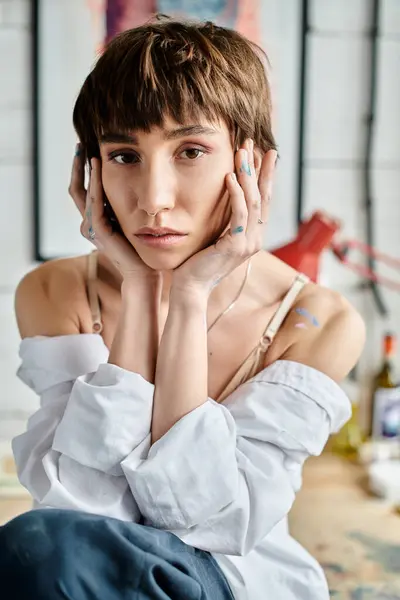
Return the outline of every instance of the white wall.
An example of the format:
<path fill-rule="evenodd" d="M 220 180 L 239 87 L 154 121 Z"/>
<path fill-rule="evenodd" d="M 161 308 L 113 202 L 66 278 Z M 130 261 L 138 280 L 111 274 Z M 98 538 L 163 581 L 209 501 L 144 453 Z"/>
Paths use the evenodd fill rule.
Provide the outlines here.
<path fill-rule="evenodd" d="M 28 413 L 37 404 L 33 394 L 16 379 L 15 374 L 18 364 L 18 338 L 13 311 L 13 292 L 16 284 L 25 272 L 32 267 L 32 236 L 31 215 L 32 211 L 31 176 L 31 126 L 30 37 L 30 0 L 0 0 L 0 7 L 0 272 L 0 377 L 2 382 L 0 394 L 0 441 L 20 430 Z"/>
<path fill-rule="evenodd" d="M 308 127 L 306 143 L 305 202 L 306 211 L 320 207 L 345 220 L 345 235 L 362 238 L 364 213 L 361 162 L 364 138 L 365 96 L 367 92 L 369 3 L 365 0 L 314 0 L 311 11 L 313 28 L 310 41 L 310 68 L 308 86 Z M 0 0 L 0 329 L 0 440 L 5 435 L 13 435 L 22 428 L 27 414 L 36 406 L 36 399 L 15 377 L 18 361 L 18 340 L 13 311 L 13 290 L 20 277 L 33 266 L 31 214 L 32 209 L 30 105 L 31 101 L 29 0 Z M 374 173 L 374 196 L 376 208 L 376 243 L 383 251 L 400 256 L 400 110 L 400 0 L 383 0 L 382 38 L 380 46 L 379 129 L 376 141 Z M 294 197 L 295 177 L 292 134 L 296 126 L 297 81 L 293 61 L 298 52 L 297 19 L 299 2 L 295 0 L 265 0 L 262 5 L 264 38 L 270 36 L 269 48 L 282 104 L 279 109 L 288 116 L 279 121 L 277 135 L 282 154 L 279 199 L 273 206 L 269 231 L 269 241 L 289 236 L 295 227 Z M 375 366 L 379 358 L 381 332 L 388 326 L 400 332 L 400 295 L 389 291 L 383 293 L 392 314 L 387 322 L 378 316 L 369 294 L 357 290 L 357 278 L 327 256 L 324 262 L 323 283 L 341 290 L 354 301 L 368 320 L 368 344 L 362 362 L 364 373 Z M 291 77 L 279 79 L 279 72 L 291 73 Z"/>

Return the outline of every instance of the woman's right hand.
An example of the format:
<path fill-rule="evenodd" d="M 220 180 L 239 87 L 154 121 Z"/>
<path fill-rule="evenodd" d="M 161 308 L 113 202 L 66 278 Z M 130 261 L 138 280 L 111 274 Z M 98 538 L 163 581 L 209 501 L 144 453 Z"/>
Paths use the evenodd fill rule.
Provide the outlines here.
<path fill-rule="evenodd" d="M 91 158 L 91 169 L 88 189 L 86 191 L 84 182 L 85 168 L 85 156 L 80 144 L 78 143 L 73 163 L 69 193 L 76 205 L 83 219 L 81 226 L 81 234 L 110 259 L 120 272 L 124 280 L 133 280 L 137 281 L 141 278 L 155 279 L 159 274 L 144 263 L 134 248 L 122 233 L 114 231 L 111 223 L 104 209 L 104 194 L 101 175 L 101 161 L 95 158 Z"/>

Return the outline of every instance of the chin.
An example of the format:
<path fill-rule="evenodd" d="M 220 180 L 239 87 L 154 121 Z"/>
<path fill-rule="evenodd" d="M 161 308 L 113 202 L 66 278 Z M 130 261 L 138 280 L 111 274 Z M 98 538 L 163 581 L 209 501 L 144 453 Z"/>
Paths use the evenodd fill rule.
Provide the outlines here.
<path fill-rule="evenodd" d="M 156 250 L 147 250 L 145 251 L 136 249 L 140 257 L 147 266 L 157 271 L 170 271 L 174 270 L 183 264 L 189 257 L 187 253 Z"/>

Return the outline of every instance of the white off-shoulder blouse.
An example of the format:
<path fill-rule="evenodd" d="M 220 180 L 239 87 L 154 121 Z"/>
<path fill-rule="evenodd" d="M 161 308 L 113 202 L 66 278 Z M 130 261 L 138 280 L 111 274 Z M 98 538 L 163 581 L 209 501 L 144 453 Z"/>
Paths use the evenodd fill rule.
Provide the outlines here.
<path fill-rule="evenodd" d="M 170 531 L 186 543 L 212 553 L 226 576 L 236 600 L 329 600 L 328 586 L 321 567 L 288 532 L 287 517 L 301 483 L 302 465 L 309 456 L 321 454 L 330 434 L 340 428 L 351 415 L 350 402 L 338 384 L 317 370 L 292 361 L 277 361 L 240 386 L 220 404 L 211 398 L 177 422 L 164 436 L 151 446 L 150 433 L 154 386 L 139 375 L 108 363 L 108 350 L 100 336 L 95 334 L 27 338 L 21 342 L 18 376 L 40 396 L 40 409 L 29 419 L 26 432 L 13 439 L 13 450 L 20 480 L 34 498 L 34 507 L 52 507 L 79 510 L 146 524 Z"/>

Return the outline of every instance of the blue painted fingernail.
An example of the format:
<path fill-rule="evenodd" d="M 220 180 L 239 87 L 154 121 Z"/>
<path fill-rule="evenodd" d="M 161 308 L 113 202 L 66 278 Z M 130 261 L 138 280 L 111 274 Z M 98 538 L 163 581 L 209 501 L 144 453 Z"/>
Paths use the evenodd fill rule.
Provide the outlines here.
<path fill-rule="evenodd" d="M 81 147 L 80 143 L 77 143 L 76 145 L 75 152 L 75 156 L 80 156 L 81 152 Z"/>
<path fill-rule="evenodd" d="M 235 228 L 232 232 L 232 234 L 235 234 L 243 232 L 244 230 L 243 226 L 239 226 Z"/>
<path fill-rule="evenodd" d="M 248 159 L 248 154 L 247 157 L 242 159 L 242 164 L 240 168 L 240 172 L 243 172 L 250 176 L 251 176 L 251 171 Z"/>

